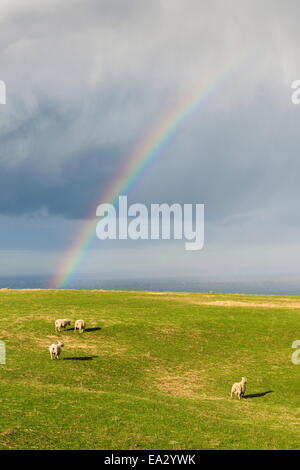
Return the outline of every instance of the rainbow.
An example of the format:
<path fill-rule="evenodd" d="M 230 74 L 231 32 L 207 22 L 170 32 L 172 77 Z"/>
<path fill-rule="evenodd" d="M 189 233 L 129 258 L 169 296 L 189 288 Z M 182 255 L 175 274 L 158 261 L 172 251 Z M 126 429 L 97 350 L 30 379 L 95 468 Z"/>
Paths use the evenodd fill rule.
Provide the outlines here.
<path fill-rule="evenodd" d="M 83 225 L 82 229 L 73 242 L 57 272 L 53 277 L 50 288 L 64 288 L 77 267 L 80 263 L 92 241 L 96 236 L 95 228 L 98 220 L 95 218 L 96 208 L 101 202 L 114 204 L 118 199 L 119 195 L 127 193 L 146 170 L 149 165 L 161 154 L 163 149 L 171 140 L 176 134 L 186 120 L 190 118 L 212 94 L 217 92 L 236 69 L 236 65 L 227 67 L 225 72 L 217 77 L 208 84 L 202 84 L 183 97 L 157 121 L 151 130 L 129 157 L 117 177 L 102 195 L 93 207 L 91 212 Z"/>

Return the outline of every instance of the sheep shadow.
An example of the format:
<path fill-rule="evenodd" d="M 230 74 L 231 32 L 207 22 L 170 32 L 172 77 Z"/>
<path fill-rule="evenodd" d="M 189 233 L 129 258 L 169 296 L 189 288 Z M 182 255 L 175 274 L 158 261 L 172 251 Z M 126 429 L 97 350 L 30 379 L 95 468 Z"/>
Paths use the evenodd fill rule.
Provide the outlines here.
<path fill-rule="evenodd" d="M 94 360 L 92 359 L 99 357 L 97 356 L 82 356 L 80 357 L 64 357 L 63 360 L 77 360 L 81 361 Z"/>
<path fill-rule="evenodd" d="M 102 329 L 101 327 L 95 327 L 91 328 L 87 328 L 83 331 L 86 332 L 91 332 L 98 331 Z M 68 328 L 67 328 L 63 330 L 62 329 L 60 333 L 62 333 L 70 331 L 74 331 L 74 328 L 72 327 Z"/>
<path fill-rule="evenodd" d="M 273 390 L 268 390 L 270 391 L 267 391 L 259 393 L 245 395 L 243 398 L 245 399 L 252 398 L 262 397 L 270 393 L 273 393 Z"/>

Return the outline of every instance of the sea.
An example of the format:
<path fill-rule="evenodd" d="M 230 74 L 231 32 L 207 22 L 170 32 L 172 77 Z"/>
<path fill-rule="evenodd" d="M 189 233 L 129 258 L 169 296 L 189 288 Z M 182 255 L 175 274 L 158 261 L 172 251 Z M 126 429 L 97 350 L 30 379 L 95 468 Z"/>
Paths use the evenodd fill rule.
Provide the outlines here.
<path fill-rule="evenodd" d="M 207 292 L 241 294 L 280 295 L 287 295 L 300 296 L 300 280 L 209 280 L 193 278 L 156 277 L 122 278 L 93 275 L 78 275 L 69 281 L 64 287 L 68 289 L 91 290 L 114 290 L 137 291 L 174 292 Z M 0 288 L 23 289 L 43 289 L 51 287 L 51 281 L 48 276 L 38 275 L 33 276 L 0 276 Z"/>

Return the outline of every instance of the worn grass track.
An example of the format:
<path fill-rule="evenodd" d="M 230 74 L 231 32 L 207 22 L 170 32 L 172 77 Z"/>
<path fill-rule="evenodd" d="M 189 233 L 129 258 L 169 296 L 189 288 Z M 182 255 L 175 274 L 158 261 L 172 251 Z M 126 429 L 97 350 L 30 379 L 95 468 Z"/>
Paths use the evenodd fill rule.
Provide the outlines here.
<path fill-rule="evenodd" d="M 300 367 L 291 364 L 292 341 L 300 338 L 300 297 L 252 296 L 214 294 L 192 294 L 132 292 L 24 290 L 1 290 L 0 295 L 0 339 L 6 342 L 7 364 L 0 367 L 0 449 L 300 449 Z M 87 330 L 83 335 L 76 334 L 70 329 L 60 334 L 54 332 L 54 319 L 67 317 L 72 319 L 83 318 L 88 322 Z M 240 401 L 230 399 L 230 385 L 244 376 L 248 377 L 247 398 Z M 66 343 L 61 360 L 52 362 L 47 347 L 60 338 Z"/>

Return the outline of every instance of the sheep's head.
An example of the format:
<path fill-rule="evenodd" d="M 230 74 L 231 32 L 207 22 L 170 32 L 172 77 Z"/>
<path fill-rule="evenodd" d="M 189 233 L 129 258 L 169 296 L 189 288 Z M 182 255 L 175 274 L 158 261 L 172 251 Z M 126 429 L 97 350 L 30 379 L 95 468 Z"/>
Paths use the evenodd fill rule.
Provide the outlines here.
<path fill-rule="evenodd" d="M 246 377 L 242 377 L 242 381 L 243 383 L 247 383 L 247 378 Z"/>
<path fill-rule="evenodd" d="M 61 342 L 57 344 L 59 345 L 57 346 L 64 347 L 64 343 L 62 342 Z"/>

